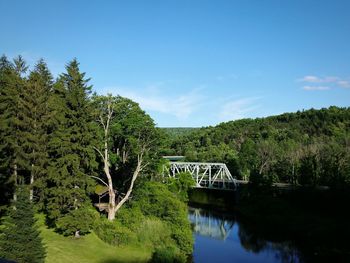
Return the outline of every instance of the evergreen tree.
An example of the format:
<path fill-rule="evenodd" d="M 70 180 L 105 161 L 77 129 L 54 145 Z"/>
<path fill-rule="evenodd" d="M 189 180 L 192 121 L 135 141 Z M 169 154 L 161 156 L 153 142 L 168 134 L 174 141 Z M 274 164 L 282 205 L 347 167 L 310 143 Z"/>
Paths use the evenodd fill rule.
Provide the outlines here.
<path fill-rule="evenodd" d="M 36 221 L 34 217 L 33 205 L 29 199 L 29 193 L 25 188 L 21 187 L 18 190 L 18 198 L 15 203 L 16 209 L 9 209 L 9 215 L 5 218 L 4 227 L 1 235 L 0 236 L 0 257 L 13 260 L 20 263 L 37 263 L 44 262 L 45 256 L 45 252 L 39 232 L 36 225 Z"/>
<path fill-rule="evenodd" d="M 66 66 L 67 73 L 61 75 L 58 81 L 54 86 L 54 94 L 50 104 L 54 114 L 52 126 L 53 132 L 50 136 L 49 145 L 50 164 L 48 169 L 47 206 L 48 214 L 50 219 L 55 221 L 59 218 L 66 215 L 72 210 L 78 209 L 84 205 L 88 199 L 88 194 L 93 181 L 89 176 L 93 173 L 94 166 L 96 168 L 95 153 L 93 148 L 94 138 L 93 125 L 89 95 L 91 91 L 91 87 L 87 85 L 88 79 L 85 79 L 85 73 L 80 73 L 78 61 L 74 60 Z"/>
<path fill-rule="evenodd" d="M 11 173 L 12 182 L 15 186 L 19 179 L 19 169 L 23 168 L 24 164 L 24 157 L 22 149 L 19 142 L 19 128 L 20 124 L 19 117 L 19 101 L 22 90 L 25 85 L 25 79 L 21 76 L 26 72 L 27 67 L 21 56 L 15 59 L 14 58 L 14 63 L 10 63 L 4 56 L 1 58 L 0 75 L 0 118 L 1 154 L 1 162 L 0 166 L 5 169 L 4 173 Z M 16 194 L 12 197 L 16 200 Z"/>
<path fill-rule="evenodd" d="M 8 87 L 11 81 L 11 76 L 13 72 L 13 65 L 9 62 L 5 56 L 0 57 L 0 208 L 7 204 L 10 200 L 10 196 L 12 193 L 12 183 L 10 182 L 11 170 L 11 157 L 12 153 L 11 148 L 8 141 L 8 133 L 11 131 L 8 119 L 9 119 L 8 108 L 11 97 L 8 96 Z"/>
<path fill-rule="evenodd" d="M 35 67 L 34 71 L 30 73 L 27 83 L 22 90 L 19 102 L 20 112 L 19 111 L 20 121 L 20 136 L 19 136 L 21 148 L 23 152 L 25 161 L 25 167 L 28 173 L 26 180 L 31 186 L 30 197 L 31 201 L 33 198 L 33 186 L 36 185 L 36 193 L 41 202 L 43 199 L 43 192 L 42 190 L 45 186 L 45 177 L 48 160 L 47 150 L 48 130 L 48 121 L 50 117 L 50 112 L 48 106 L 48 102 L 52 88 L 53 81 L 52 76 L 43 60 L 40 60 Z"/>

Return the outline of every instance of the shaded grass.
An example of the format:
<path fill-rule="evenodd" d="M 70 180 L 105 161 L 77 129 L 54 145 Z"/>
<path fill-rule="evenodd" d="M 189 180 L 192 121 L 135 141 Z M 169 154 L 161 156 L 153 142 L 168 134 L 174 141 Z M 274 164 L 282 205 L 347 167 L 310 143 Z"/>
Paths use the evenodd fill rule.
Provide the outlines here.
<path fill-rule="evenodd" d="M 52 229 L 48 229 L 44 224 L 44 220 L 43 216 L 39 216 L 39 221 L 41 234 L 45 246 L 47 254 L 45 263 L 70 263 L 85 262 L 87 263 L 92 262 L 97 263 L 140 262 L 147 262 L 151 256 L 151 251 L 146 248 L 131 246 L 117 247 L 107 244 L 101 240 L 93 233 L 91 233 L 78 239 L 71 237 L 65 237 L 56 233 Z"/>

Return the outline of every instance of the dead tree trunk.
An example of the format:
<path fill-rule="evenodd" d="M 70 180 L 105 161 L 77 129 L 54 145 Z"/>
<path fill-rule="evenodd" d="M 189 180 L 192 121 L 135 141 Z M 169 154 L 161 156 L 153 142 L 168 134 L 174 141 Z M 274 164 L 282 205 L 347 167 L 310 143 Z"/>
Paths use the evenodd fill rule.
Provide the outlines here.
<path fill-rule="evenodd" d="M 142 169 L 142 165 L 143 151 L 138 157 L 138 162 L 135 170 L 132 177 L 131 183 L 128 190 L 126 194 L 123 198 L 117 205 L 115 211 L 116 212 L 120 209 L 125 202 L 128 201 L 129 198 L 132 192 L 134 185 L 134 184 Z"/>
<path fill-rule="evenodd" d="M 116 209 L 116 197 L 115 192 L 113 186 L 113 182 L 112 177 L 110 173 L 110 162 L 109 157 L 108 140 L 110 123 L 112 119 L 113 115 L 113 110 L 112 103 L 113 102 L 108 100 L 106 106 L 106 112 L 101 112 L 99 116 L 99 121 L 102 126 L 104 130 L 104 139 L 103 154 L 98 148 L 94 148 L 100 155 L 104 163 L 104 171 L 105 175 L 107 178 L 107 183 L 105 183 L 102 179 L 98 179 L 101 180 L 108 188 L 109 197 L 108 210 L 108 220 L 112 221 L 115 219 Z M 103 115 L 106 114 L 106 116 Z"/>

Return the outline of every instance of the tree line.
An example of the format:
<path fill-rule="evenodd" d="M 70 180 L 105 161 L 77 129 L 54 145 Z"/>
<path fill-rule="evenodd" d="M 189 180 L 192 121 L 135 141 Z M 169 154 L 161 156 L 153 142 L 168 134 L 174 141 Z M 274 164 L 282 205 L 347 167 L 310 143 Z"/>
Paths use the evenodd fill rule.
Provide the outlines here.
<path fill-rule="evenodd" d="M 202 128 L 180 137 L 168 137 L 167 143 L 168 147 L 163 150 L 165 154 L 185 155 L 188 161 L 225 162 L 233 175 L 240 179 L 248 180 L 260 184 L 278 182 L 283 182 L 298 185 L 324 185 L 334 187 L 345 187 L 350 185 L 350 108 L 332 107 L 317 110 L 313 109 L 264 118 L 250 119 L 245 119 L 223 123 L 213 127 Z"/>

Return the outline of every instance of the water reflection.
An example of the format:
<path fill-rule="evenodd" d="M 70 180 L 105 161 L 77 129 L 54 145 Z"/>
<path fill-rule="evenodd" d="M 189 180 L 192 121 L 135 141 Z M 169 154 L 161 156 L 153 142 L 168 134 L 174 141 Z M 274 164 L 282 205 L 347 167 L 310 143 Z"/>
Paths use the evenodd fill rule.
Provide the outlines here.
<path fill-rule="evenodd" d="M 189 216 L 190 220 L 193 224 L 193 228 L 194 232 L 199 234 L 203 236 L 206 236 L 220 240 L 225 240 L 228 236 L 234 225 L 235 221 L 230 218 L 226 218 L 224 215 L 218 216 L 213 214 L 208 211 L 202 209 L 189 207 Z"/>
<path fill-rule="evenodd" d="M 194 262 L 267 262 L 271 262 L 295 263 L 302 262 L 300 253 L 291 241 L 284 241 L 274 242 L 266 239 L 260 235 L 258 230 L 243 221 L 233 214 L 222 213 L 214 212 L 199 208 L 189 207 L 189 218 L 192 223 L 195 236 L 194 258 Z"/>

